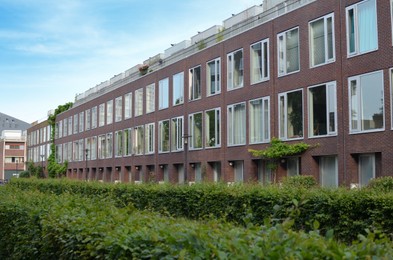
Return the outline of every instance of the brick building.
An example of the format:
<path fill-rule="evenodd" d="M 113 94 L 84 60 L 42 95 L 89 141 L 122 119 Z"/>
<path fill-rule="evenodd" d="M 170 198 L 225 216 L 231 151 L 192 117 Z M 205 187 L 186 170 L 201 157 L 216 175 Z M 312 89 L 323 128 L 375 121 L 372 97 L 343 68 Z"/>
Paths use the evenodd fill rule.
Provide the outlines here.
<path fill-rule="evenodd" d="M 323 186 L 365 185 L 372 178 L 392 174 L 393 163 L 392 132 L 392 89 L 393 75 L 392 0 L 301 0 L 273 1 L 265 0 L 263 5 L 250 8 L 225 20 L 222 25 L 216 25 L 176 45 L 78 96 L 73 108 L 57 116 L 56 125 L 56 157 L 59 162 L 69 161 L 67 177 L 108 181 L 138 182 L 151 180 L 178 183 L 208 181 L 239 182 L 258 181 L 263 182 L 278 181 L 285 176 L 301 174 L 314 175 Z M 266 165 L 266 161 L 251 156 L 248 149 L 266 149 L 273 136 L 289 143 L 303 142 L 319 145 L 303 154 L 281 160 L 278 169 L 272 173 Z M 28 150 L 34 152 L 39 143 Z M 29 140 L 32 135 L 34 129 L 29 130 Z"/>
<path fill-rule="evenodd" d="M 19 175 L 20 172 L 25 170 L 26 150 L 26 135 L 20 130 L 2 130 L 0 138 L 0 180 L 8 180 Z"/>

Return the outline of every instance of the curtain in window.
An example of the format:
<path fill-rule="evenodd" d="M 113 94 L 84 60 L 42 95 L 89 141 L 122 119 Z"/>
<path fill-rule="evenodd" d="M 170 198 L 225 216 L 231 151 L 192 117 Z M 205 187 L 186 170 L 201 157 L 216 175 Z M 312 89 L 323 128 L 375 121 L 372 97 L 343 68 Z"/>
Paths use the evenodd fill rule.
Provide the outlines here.
<path fill-rule="evenodd" d="M 234 131 L 234 144 L 244 144 L 245 142 L 245 124 L 246 126 L 245 119 L 245 108 L 244 104 L 240 104 L 235 106 L 234 107 L 234 123 L 233 127 Z"/>
<path fill-rule="evenodd" d="M 263 140 L 263 123 L 262 118 L 263 120 L 263 114 L 262 99 L 258 99 L 260 100 L 256 100 L 250 101 L 250 142 L 253 143 L 262 142 Z"/>
<path fill-rule="evenodd" d="M 358 23 L 359 29 L 359 49 L 360 53 L 376 49 L 378 40 L 377 33 L 377 28 L 376 21 L 377 23 L 376 12 L 376 7 L 375 0 L 369 0 L 363 2 L 358 5 Z"/>
<path fill-rule="evenodd" d="M 337 187 L 338 185 L 338 181 L 337 162 L 337 158 L 332 156 L 330 157 L 321 157 L 320 160 L 320 165 L 321 183 L 323 187 Z"/>

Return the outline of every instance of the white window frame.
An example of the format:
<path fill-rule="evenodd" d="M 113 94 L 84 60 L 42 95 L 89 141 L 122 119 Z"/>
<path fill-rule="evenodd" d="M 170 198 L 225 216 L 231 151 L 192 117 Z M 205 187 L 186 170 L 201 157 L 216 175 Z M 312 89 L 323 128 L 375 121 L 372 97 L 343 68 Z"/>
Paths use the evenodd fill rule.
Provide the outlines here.
<path fill-rule="evenodd" d="M 169 78 L 165 78 L 159 81 L 159 110 L 161 110 L 165 109 L 169 107 Z"/>
<path fill-rule="evenodd" d="M 203 149 L 203 139 L 204 135 L 203 130 L 204 125 L 203 124 L 203 111 L 195 113 L 189 115 L 189 120 L 188 124 L 189 126 L 189 130 L 188 132 L 190 137 L 189 142 L 189 146 L 190 150 L 199 150 Z M 200 147 L 199 147 L 196 145 L 197 141 L 195 138 L 196 137 L 194 125 L 195 123 L 195 115 L 197 115 L 197 114 L 201 116 L 201 128 L 200 139 L 201 137 L 200 143 Z"/>
<path fill-rule="evenodd" d="M 172 81 L 172 105 L 175 106 L 180 105 L 184 103 L 184 72 L 181 72 L 174 75 L 173 74 Z"/>
<path fill-rule="evenodd" d="M 86 131 L 90 130 L 91 126 L 91 109 L 87 109 L 85 112 L 85 127 Z"/>
<path fill-rule="evenodd" d="M 184 118 L 185 117 L 181 116 L 180 117 L 176 117 L 171 119 L 170 132 L 171 147 L 170 147 L 172 152 L 183 151 L 184 127 Z"/>
<path fill-rule="evenodd" d="M 76 113 L 73 117 L 73 127 L 74 125 L 73 133 L 76 134 L 78 133 L 79 127 L 79 115 L 77 114 Z"/>
<path fill-rule="evenodd" d="M 362 183 L 362 179 L 361 172 L 362 174 L 361 161 L 360 163 L 362 157 L 367 157 L 371 158 L 372 164 L 372 177 L 370 180 L 375 178 L 376 176 L 376 157 L 375 153 L 366 153 L 364 154 L 359 154 L 358 157 L 358 171 L 359 183 L 359 187 L 363 187 Z"/>
<path fill-rule="evenodd" d="M 194 67 L 189 69 L 189 101 L 192 101 L 201 99 L 202 95 L 202 70 L 200 65 Z M 198 68 L 199 70 L 199 79 L 196 78 L 196 72 L 195 72 Z M 194 96 L 197 92 L 198 96 Z M 199 87 L 197 84 L 199 81 Z"/>
<path fill-rule="evenodd" d="M 304 137 L 304 102 L 303 89 L 297 89 L 283 93 L 279 93 L 278 98 L 278 118 L 279 136 L 281 140 L 294 140 L 303 139 Z M 287 114 L 288 108 L 288 100 L 287 96 L 289 93 L 298 92 L 296 91 L 301 91 L 302 101 L 302 136 L 289 138 L 288 135 L 288 112 Z M 280 98 L 284 96 L 284 110 L 285 114 L 284 121 L 284 133 L 281 133 L 281 115 Z"/>
<path fill-rule="evenodd" d="M 73 118 L 71 115 L 68 119 L 68 136 L 72 135 L 73 133 Z"/>
<path fill-rule="evenodd" d="M 136 155 L 143 155 L 144 153 L 144 125 L 141 125 L 134 127 L 133 136 L 133 154 Z M 141 131 L 142 135 L 143 136 L 139 136 L 138 134 L 138 131 Z M 140 146 L 138 150 L 138 145 Z"/>
<path fill-rule="evenodd" d="M 105 103 L 103 103 L 99 105 L 99 110 L 98 108 L 99 112 L 98 110 L 99 116 L 98 121 L 99 127 L 101 127 L 105 125 Z"/>
<path fill-rule="evenodd" d="M 142 88 L 138 88 L 140 89 L 135 90 L 135 108 L 134 115 L 135 117 L 142 116 L 143 114 L 143 104 L 144 96 L 143 98 L 144 93 L 144 89 Z"/>
<path fill-rule="evenodd" d="M 158 133 L 159 143 L 158 145 L 159 153 L 169 153 L 171 150 L 171 146 L 170 142 L 171 132 L 170 128 L 171 126 L 171 121 L 170 119 L 166 119 L 166 120 L 159 121 L 159 128 Z M 167 142 L 168 142 L 167 146 L 167 150 L 163 150 L 163 140 L 164 142 L 163 130 L 162 132 L 164 122 L 167 122 L 168 124 L 168 138 Z"/>
<path fill-rule="evenodd" d="M 268 96 L 251 100 L 248 102 L 249 110 L 249 143 L 251 144 L 266 143 L 270 141 L 270 97 Z M 252 102 L 258 101 L 261 100 L 262 102 L 262 115 L 259 115 L 263 118 L 261 119 L 262 123 L 262 126 L 260 126 L 262 134 L 262 140 L 258 141 L 254 141 L 252 137 L 253 136 L 252 132 L 254 130 L 252 126 L 256 124 L 251 122 L 251 121 L 253 117 L 252 112 L 253 111 L 252 106 Z M 267 101 L 268 109 L 267 114 L 267 118 L 264 117 L 266 117 L 265 104 Z M 267 129 L 267 137 L 265 131 L 265 129 Z M 259 127 L 255 128 L 258 129 Z"/>
<path fill-rule="evenodd" d="M 91 129 L 93 129 L 97 128 L 97 123 L 98 117 L 97 110 L 97 106 L 93 106 L 95 107 L 92 107 L 91 118 Z"/>
<path fill-rule="evenodd" d="M 338 186 L 338 160 L 337 156 L 323 156 L 319 157 L 319 169 L 320 185 L 323 187 L 332 187 L 337 188 Z M 324 180 L 323 176 L 327 174 L 323 171 L 326 169 L 324 169 L 322 160 L 326 160 L 328 158 L 334 158 L 335 175 L 334 176 L 335 180 L 334 181 L 334 185 L 332 186 L 327 186 L 325 182 L 324 184 Z"/>
<path fill-rule="evenodd" d="M 244 53 L 242 48 L 227 54 L 227 91 L 229 91 L 241 88 L 244 86 Z M 239 66 L 239 71 L 240 73 L 238 77 L 239 77 L 240 81 L 236 84 L 235 83 L 235 76 L 234 74 L 236 65 L 235 62 L 235 55 L 240 52 L 241 52 L 241 58 Z"/>
<path fill-rule="evenodd" d="M 124 95 L 124 119 L 128 119 L 132 118 L 132 114 L 133 108 L 132 103 L 133 105 L 133 99 L 132 101 L 133 96 L 132 92 L 130 92 Z"/>
<path fill-rule="evenodd" d="M 123 142 L 124 140 L 123 149 L 123 155 L 124 157 L 131 156 L 133 153 L 133 133 L 132 128 L 127 128 L 123 130 Z M 128 137 L 127 139 L 126 132 L 127 132 Z M 128 146 L 127 144 L 128 142 Z"/>
<path fill-rule="evenodd" d="M 150 123 L 145 125 L 145 154 L 154 154 L 155 150 L 155 125 L 154 123 Z"/>
<path fill-rule="evenodd" d="M 230 146 L 239 146 L 244 145 L 246 144 L 246 140 L 247 132 L 246 123 L 247 107 L 246 102 L 239 102 L 241 103 L 232 104 L 227 106 L 227 145 Z M 241 117 L 241 122 L 235 122 L 234 115 L 234 110 L 236 106 L 243 106 L 244 108 L 244 115 L 245 116 Z M 241 131 L 243 135 L 241 138 L 243 142 L 235 143 L 235 131 L 233 126 L 236 126 L 234 125 L 244 126 L 244 129 Z M 232 110 L 231 114 L 230 110 Z"/>
<path fill-rule="evenodd" d="M 349 108 L 348 106 L 349 118 L 349 130 L 350 134 L 373 132 L 384 131 L 385 129 L 385 110 L 384 103 L 385 105 L 384 98 L 384 75 L 383 70 L 379 70 L 381 71 L 376 71 L 359 75 L 353 76 L 348 78 L 348 102 Z M 362 122 L 361 124 L 362 119 L 362 115 L 358 116 L 357 123 L 358 127 L 355 129 L 352 128 L 352 118 L 351 114 L 352 106 L 351 100 L 352 102 L 351 93 L 351 84 L 352 80 L 357 82 L 357 86 L 360 90 L 362 93 L 362 85 L 360 82 L 361 77 L 373 74 L 379 74 L 377 73 L 381 73 L 381 84 L 382 96 L 383 112 L 382 114 L 383 118 L 383 123 L 382 121 L 383 126 L 380 128 L 378 128 L 367 130 L 362 129 Z M 357 108 L 356 106 L 357 111 L 362 111 L 363 103 L 362 105 L 361 98 L 362 98 L 361 94 L 359 94 L 356 100 L 357 104 Z"/>
<path fill-rule="evenodd" d="M 108 102 L 107 100 L 106 107 L 106 124 L 108 125 L 113 123 L 113 100 L 109 100 Z"/>
<path fill-rule="evenodd" d="M 299 72 L 300 70 L 300 63 L 301 65 L 300 58 L 300 31 L 299 27 L 295 27 L 280 33 L 278 34 L 277 35 L 277 56 L 278 62 L 277 60 L 278 77 L 284 76 Z M 297 47 L 298 51 L 298 69 L 293 71 L 288 72 L 287 49 L 287 43 L 286 38 L 288 33 L 290 33 L 295 30 L 299 31 L 297 35 L 298 41 Z M 279 57 L 282 52 L 282 58 Z"/>
<path fill-rule="evenodd" d="M 204 122 L 205 128 L 205 148 L 209 149 L 214 148 L 220 147 L 221 145 L 221 110 L 220 108 L 216 108 L 214 109 L 206 110 L 204 115 L 205 123 Z M 210 122 L 208 122 L 209 118 L 206 113 L 213 111 L 214 111 L 215 118 L 214 123 L 214 128 L 215 136 L 210 138 L 208 126 L 209 127 L 210 126 Z M 215 144 L 213 145 L 210 144 Z"/>
<path fill-rule="evenodd" d="M 310 66 L 311 68 L 320 66 L 335 62 L 335 32 L 334 13 L 332 13 L 321 17 L 309 22 L 309 48 Z M 312 38 L 313 33 L 312 24 L 319 21 L 323 19 L 324 27 L 324 39 L 325 51 L 324 49 L 325 62 L 319 63 L 320 64 L 315 64 L 314 60 L 313 41 L 313 36 Z M 328 24 L 327 22 L 329 18 L 330 18 L 332 22 L 331 27 L 332 25 L 332 56 L 334 57 L 329 58 L 329 53 L 328 49 L 329 43 L 328 38 L 329 40 L 328 33 Z"/>
<path fill-rule="evenodd" d="M 115 99 L 115 122 L 121 122 L 122 120 L 123 103 L 123 98 L 124 97 L 120 96 Z"/>
<path fill-rule="evenodd" d="M 377 11 L 376 0 L 363 0 L 346 8 L 346 28 L 347 34 L 346 32 L 347 46 L 347 53 L 348 57 L 351 57 L 378 50 L 379 43 L 378 40 L 378 20 Z M 373 1 L 375 6 L 376 14 L 376 29 L 376 47 L 377 48 L 364 51 L 363 52 L 359 50 L 359 33 L 358 10 L 358 6 L 368 1 Z M 354 14 L 354 42 L 355 40 L 354 45 L 355 50 L 352 52 L 350 50 L 350 29 L 349 16 L 348 14 L 350 10 L 352 10 Z"/>
<path fill-rule="evenodd" d="M 106 158 L 112 158 L 113 156 L 113 134 L 111 133 L 107 133 L 106 136 Z"/>
<path fill-rule="evenodd" d="M 216 95 L 221 93 L 221 79 L 222 75 L 221 68 L 221 57 L 217 58 L 207 62 L 206 65 L 206 80 L 207 92 L 207 96 L 211 96 Z M 210 80 L 211 73 L 210 69 L 209 64 L 213 64 L 214 66 L 214 78 L 217 79 L 217 78 L 219 79 L 215 81 L 214 88 L 214 93 L 212 93 L 212 89 L 211 78 Z"/>
<path fill-rule="evenodd" d="M 308 111 L 308 123 L 309 127 L 308 130 L 308 134 L 309 138 L 317 138 L 329 136 L 333 136 L 337 135 L 337 127 L 338 129 L 337 122 L 337 90 L 336 83 L 337 82 L 333 81 L 332 82 L 324 83 L 308 87 L 307 95 L 308 97 L 308 105 L 307 103 Z M 312 107 L 312 100 L 311 89 L 318 87 L 323 87 L 321 86 L 325 86 L 326 92 L 326 103 L 327 107 L 326 111 L 327 115 L 326 114 L 327 126 L 327 133 L 324 135 L 314 135 L 315 126 L 312 123 L 312 116 L 313 112 L 311 111 Z M 331 108 L 330 105 L 333 105 L 334 113 L 334 124 L 335 128 L 334 130 L 330 130 L 328 126 L 330 126 L 330 117 L 329 112 Z M 333 92 L 334 94 L 334 100 L 329 100 L 329 91 Z"/>
<path fill-rule="evenodd" d="M 146 114 L 151 113 L 155 111 L 155 84 L 153 83 L 147 86 L 146 87 Z"/>
<path fill-rule="evenodd" d="M 124 152 L 124 144 L 123 131 L 121 130 L 115 132 L 115 142 L 114 140 L 115 146 L 114 144 L 115 152 L 115 157 L 118 158 L 123 156 Z"/>
<path fill-rule="evenodd" d="M 270 65 L 269 42 L 269 38 L 267 38 L 255 43 L 251 45 L 250 46 L 250 83 L 252 84 L 256 84 L 261 82 L 268 81 L 270 78 Z M 253 46 L 257 46 L 255 45 L 260 45 L 261 57 L 260 55 L 261 59 L 259 62 L 255 60 L 255 58 Z M 260 78 L 256 79 L 256 75 L 252 72 L 255 70 L 260 70 Z M 265 72 L 266 70 L 266 74 L 265 76 Z M 266 65 L 265 63 L 266 60 Z"/>
<path fill-rule="evenodd" d="M 84 116 L 84 112 L 85 111 L 79 113 L 79 133 L 82 133 L 84 130 L 84 120 L 85 122 Z M 61 136 L 61 133 L 60 134 Z"/>

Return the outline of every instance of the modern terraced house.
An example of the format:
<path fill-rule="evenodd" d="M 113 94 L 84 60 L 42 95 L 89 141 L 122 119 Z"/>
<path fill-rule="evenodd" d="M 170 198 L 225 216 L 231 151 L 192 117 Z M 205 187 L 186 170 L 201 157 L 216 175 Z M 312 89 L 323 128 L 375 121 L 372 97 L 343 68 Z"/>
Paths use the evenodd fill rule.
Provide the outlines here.
<path fill-rule="evenodd" d="M 56 157 L 59 162 L 68 161 L 67 177 L 112 182 L 145 182 L 149 181 L 179 183 L 208 182 L 276 182 L 285 176 L 300 175 L 313 175 L 324 186 L 364 186 L 371 179 L 379 176 L 392 175 L 393 163 L 392 129 L 393 48 L 392 27 L 393 0 L 265 0 L 262 5 L 252 7 L 186 40 L 181 42 L 77 96 L 72 108 L 58 115 L 56 121 Z M 272 171 L 265 160 L 251 156 L 249 149 L 261 150 L 267 148 L 274 136 L 289 144 L 301 142 L 317 146 L 299 155 L 281 158 L 276 169 Z M 30 128 L 28 134 L 28 158 L 40 164 L 48 156 L 49 148 L 48 138 L 43 137 L 50 129 L 44 122 Z"/>

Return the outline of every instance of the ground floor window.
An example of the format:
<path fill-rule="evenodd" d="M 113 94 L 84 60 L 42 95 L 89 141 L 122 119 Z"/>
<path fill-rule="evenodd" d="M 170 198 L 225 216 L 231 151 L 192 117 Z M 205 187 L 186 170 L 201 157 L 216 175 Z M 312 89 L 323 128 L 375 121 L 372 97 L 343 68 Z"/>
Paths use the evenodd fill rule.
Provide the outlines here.
<path fill-rule="evenodd" d="M 240 183 L 244 181 L 244 171 L 243 173 L 244 167 L 244 162 L 242 161 L 235 161 L 233 166 L 234 168 L 234 178 L 235 182 Z"/>
<path fill-rule="evenodd" d="M 359 181 L 360 187 L 363 187 L 367 185 L 371 179 L 375 178 L 375 154 L 360 154 L 359 156 L 358 165 L 359 177 Z"/>
<path fill-rule="evenodd" d="M 337 157 L 335 156 L 328 156 L 324 157 L 320 157 L 319 160 L 320 181 L 321 186 L 326 187 L 338 187 L 338 172 Z"/>
<path fill-rule="evenodd" d="M 262 184 L 268 184 L 272 183 L 272 174 L 271 170 L 268 166 L 268 165 L 267 161 L 263 160 L 257 160 L 256 162 L 257 170 L 257 174 L 258 182 Z"/>
<path fill-rule="evenodd" d="M 287 177 L 296 176 L 300 174 L 300 158 L 298 157 L 293 157 L 291 158 L 287 158 Z"/>

